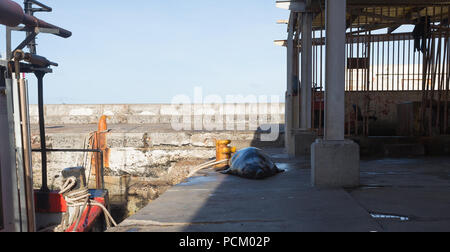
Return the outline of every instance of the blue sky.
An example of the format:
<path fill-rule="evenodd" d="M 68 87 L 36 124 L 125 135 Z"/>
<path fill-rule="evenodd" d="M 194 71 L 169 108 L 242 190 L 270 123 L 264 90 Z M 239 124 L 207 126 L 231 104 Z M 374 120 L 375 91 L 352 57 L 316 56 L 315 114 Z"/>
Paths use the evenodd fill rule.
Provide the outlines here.
<path fill-rule="evenodd" d="M 276 19 L 288 19 L 288 11 L 277 9 L 274 0 L 233 0 L 223 1 L 201 0 L 135 0 L 131 1 L 107 0 L 96 1 L 80 0 L 74 1 L 42 0 L 53 8 L 53 13 L 37 13 L 38 17 L 72 31 L 73 37 L 66 39 L 44 34 L 38 37 L 38 53 L 60 64 L 53 74 L 46 76 L 45 102 L 50 104 L 147 103 L 170 103 L 174 96 L 184 94 L 193 97 L 194 87 L 202 87 L 205 95 L 213 94 L 222 96 L 231 95 L 279 95 L 282 101 L 284 97 L 286 76 L 285 49 L 274 45 L 273 40 L 286 38 L 286 25 L 276 25 Z M 36 103 L 36 82 L 33 76 L 27 76 L 30 80 L 30 103 Z M 24 35 L 16 32 L 14 38 L 17 42 Z M 4 30 L 2 26 L 0 36 L 4 39 Z M 3 42 L 1 53 L 5 53 Z"/>

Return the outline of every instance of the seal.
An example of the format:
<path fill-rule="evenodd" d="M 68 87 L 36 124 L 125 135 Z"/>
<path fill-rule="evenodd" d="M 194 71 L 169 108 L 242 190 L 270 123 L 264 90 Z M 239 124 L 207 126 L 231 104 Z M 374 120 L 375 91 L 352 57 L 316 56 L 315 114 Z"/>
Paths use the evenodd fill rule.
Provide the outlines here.
<path fill-rule="evenodd" d="M 246 148 L 239 151 L 232 157 L 230 163 L 230 167 L 222 172 L 224 174 L 229 174 L 251 179 L 264 179 L 285 171 L 278 168 L 268 155 L 264 153 L 261 149 L 250 147 L 251 148 Z"/>

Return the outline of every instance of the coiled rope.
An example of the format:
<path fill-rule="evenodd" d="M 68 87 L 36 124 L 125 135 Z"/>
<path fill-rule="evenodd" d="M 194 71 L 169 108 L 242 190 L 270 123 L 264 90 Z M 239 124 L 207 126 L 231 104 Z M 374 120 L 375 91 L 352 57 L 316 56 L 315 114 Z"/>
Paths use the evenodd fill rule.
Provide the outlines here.
<path fill-rule="evenodd" d="M 109 212 L 104 205 L 94 200 L 90 199 L 91 195 L 88 189 L 84 188 L 77 190 L 72 190 L 76 183 L 76 177 L 69 177 L 64 183 L 61 188 L 60 194 L 62 194 L 66 202 L 68 208 L 74 208 L 75 210 L 74 214 L 69 219 L 70 213 L 68 212 L 64 213 L 61 224 L 54 230 L 58 232 L 63 232 L 76 223 L 72 232 L 76 232 L 80 222 L 82 216 L 87 206 L 95 206 L 100 207 L 103 211 L 105 217 L 105 221 L 108 228 L 112 226 L 118 226 Z"/>
<path fill-rule="evenodd" d="M 74 230 L 73 228 L 72 232 L 76 232 L 80 222 L 82 215 L 85 210 L 87 206 L 98 206 L 103 210 L 107 227 L 109 228 L 112 224 L 115 228 L 117 224 L 105 206 L 95 201 L 90 199 L 90 194 L 88 189 L 84 188 L 77 190 L 72 190 L 75 185 L 77 181 L 75 177 L 69 177 L 63 184 L 59 193 L 62 194 L 66 202 L 68 208 L 73 208 L 75 209 L 74 213 L 71 217 L 69 212 L 64 213 L 61 224 L 55 228 L 55 232 L 63 232 L 69 228 L 75 223 Z M 192 169 L 189 174 L 188 177 L 192 176 L 199 171 L 219 164 L 226 163 L 230 160 L 226 159 L 225 160 L 217 161 L 213 160 L 200 165 Z"/>

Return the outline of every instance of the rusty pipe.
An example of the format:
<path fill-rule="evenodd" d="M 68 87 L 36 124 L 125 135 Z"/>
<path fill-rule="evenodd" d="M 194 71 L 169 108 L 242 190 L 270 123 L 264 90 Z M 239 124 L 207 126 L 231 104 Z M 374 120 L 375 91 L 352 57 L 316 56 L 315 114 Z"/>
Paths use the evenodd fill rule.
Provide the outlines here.
<path fill-rule="evenodd" d="M 56 66 L 57 68 L 58 64 L 50 61 L 46 58 L 42 56 L 36 55 L 29 53 L 25 53 L 24 58 L 24 60 L 30 63 L 35 66 L 43 67 Z"/>
<path fill-rule="evenodd" d="M 20 24 L 24 24 L 26 27 L 31 28 L 37 27 L 41 28 L 56 29 L 59 31 L 55 35 L 65 38 L 69 37 L 73 34 L 69 31 L 64 29 L 48 23 L 35 17 L 28 14 L 25 14 L 21 6 L 15 2 L 10 0 L 0 0 L 0 24 L 12 27 L 16 27 Z"/>
<path fill-rule="evenodd" d="M 50 61 L 46 58 L 45 57 L 29 53 L 26 53 L 21 50 L 17 50 L 14 52 L 15 66 L 17 68 L 19 67 L 18 62 L 23 60 L 27 62 L 28 62 L 34 66 L 42 67 L 45 68 L 51 66 L 58 66 L 58 64 Z"/>
<path fill-rule="evenodd" d="M 22 21 L 24 17 L 24 13 L 22 7 L 18 4 L 15 2 L 7 0 L 0 0 L 0 22 L 1 24 L 13 27 L 18 26 Z"/>
<path fill-rule="evenodd" d="M 29 122 L 28 99 L 27 86 L 24 79 L 18 79 L 19 92 L 20 114 L 21 122 L 22 140 L 23 152 L 24 174 L 23 174 L 25 183 L 26 205 L 28 220 L 28 232 L 36 232 L 35 221 L 34 201 L 33 182 L 32 160 L 31 153 L 30 129 Z"/>

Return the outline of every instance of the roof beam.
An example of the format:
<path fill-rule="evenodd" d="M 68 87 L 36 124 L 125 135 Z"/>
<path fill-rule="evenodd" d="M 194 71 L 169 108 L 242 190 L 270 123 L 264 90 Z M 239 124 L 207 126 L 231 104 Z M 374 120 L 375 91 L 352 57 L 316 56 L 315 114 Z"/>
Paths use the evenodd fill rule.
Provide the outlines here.
<path fill-rule="evenodd" d="M 407 6 L 411 7 L 416 6 L 439 5 L 445 5 L 450 4 L 450 0 L 347 0 L 347 4 L 350 6 L 372 7 L 377 6 Z"/>
<path fill-rule="evenodd" d="M 369 35 L 353 35 L 347 32 L 346 39 L 346 44 L 362 43 L 366 43 L 369 37 L 372 43 L 377 42 L 395 41 L 412 40 L 414 39 L 413 34 L 406 32 L 408 33 L 386 34 L 378 34 L 367 36 Z M 312 44 L 315 46 L 325 45 L 325 38 L 316 38 L 312 40 Z M 278 46 L 282 46 L 287 47 L 287 40 L 274 40 L 274 44 Z M 301 49 L 302 42 L 300 39 L 297 46 Z M 442 33 L 435 33 L 437 37 L 445 35 Z"/>
<path fill-rule="evenodd" d="M 288 24 L 289 22 L 289 20 L 277 20 L 277 24 Z"/>
<path fill-rule="evenodd" d="M 410 9 L 404 16 L 405 18 L 410 19 L 412 18 L 413 13 L 419 13 L 425 8 L 421 7 L 417 7 Z M 392 33 L 402 25 L 396 25 L 396 26 L 388 28 L 388 33 L 390 34 Z"/>
<path fill-rule="evenodd" d="M 276 7 L 287 10 L 290 10 L 296 12 L 305 12 L 307 8 L 306 9 L 306 4 L 304 0 L 295 1 L 295 0 L 290 1 L 288 0 L 278 0 L 276 3 Z"/>

